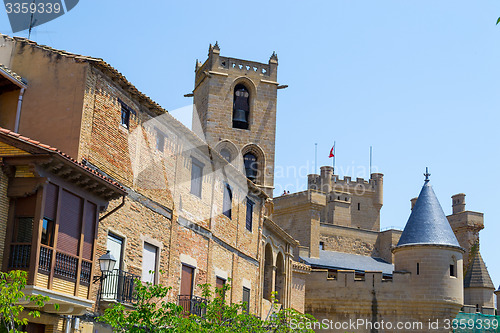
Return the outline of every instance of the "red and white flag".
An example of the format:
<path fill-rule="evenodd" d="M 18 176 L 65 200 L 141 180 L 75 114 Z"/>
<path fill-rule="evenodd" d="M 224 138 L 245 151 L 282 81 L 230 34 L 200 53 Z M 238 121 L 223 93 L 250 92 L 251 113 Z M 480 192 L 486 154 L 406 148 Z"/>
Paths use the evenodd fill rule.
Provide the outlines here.
<path fill-rule="evenodd" d="M 335 145 L 331 148 L 330 152 L 329 157 L 330 158 L 334 157 L 334 153 Z"/>

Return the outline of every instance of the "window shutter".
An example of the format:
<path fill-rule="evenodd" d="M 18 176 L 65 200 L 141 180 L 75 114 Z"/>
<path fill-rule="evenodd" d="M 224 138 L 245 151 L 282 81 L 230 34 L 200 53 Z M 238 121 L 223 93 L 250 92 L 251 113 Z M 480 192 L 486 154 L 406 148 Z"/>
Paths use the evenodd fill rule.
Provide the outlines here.
<path fill-rule="evenodd" d="M 58 195 L 59 187 L 51 183 L 50 183 L 46 185 L 45 190 L 45 202 L 44 217 L 45 217 L 53 221 L 55 221 L 57 212 L 57 207 Z"/>
<path fill-rule="evenodd" d="M 249 313 L 250 303 L 250 289 L 243 287 L 243 295 L 242 300 L 245 304 L 246 302 L 246 312 Z"/>
<path fill-rule="evenodd" d="M 115 264 L 114 269 L 121 269 L 122 264 L 121 255 L 122 257 L 123 247 L 123 238 L 120 237 L 110 233 L 108 233 L 107 242 L 107 250 L 109 250 L 111 255 L 116 259 L 116 263 Z"/>
<path fill-rule="evenodd" d="M 192 294 L 192 286 L 193 282 L 194 270 L 193 268 L 185 265 L 182 265 L 181 286 L 180 291 L 180 295 L 189 296 L 193 295 Z"/>
<path fill-rule="evenodd" d="M 67 191 L 63 191 L 61 201 L 62 199 L 61 207 L 57 245 L 57 249 L 72 255 L 78 255 L 78 248 L 81 231 L 82 207 L 82 199 L 75 195 Z"/>
<path fill-rule="evenodd" d="M 202 176 L 203 164 L 196 159 L 192 157 L 191 182 L 191 193 L 201 198 L 202 192 Z"/>
<path fill-rule="evenodd" d="M 92 260 L 93 250 L 93 245 L 94 241 L 97 210 L 97 206 L 93 203 L 87 202 L 85 209 L 84 233 L 84 240 L 82 257 L 85 259 Z"/>
<path fill-rule="evenodd" d="M 142 281 L 147 282 L 154 283 L 155 281 L 156 268 L 157 256 L 158 248 L 157 247 L 147 243 L 144 243 L 143 255 L 142 270 Z M 155 273 L 150 273 L 151 270 Z"/>

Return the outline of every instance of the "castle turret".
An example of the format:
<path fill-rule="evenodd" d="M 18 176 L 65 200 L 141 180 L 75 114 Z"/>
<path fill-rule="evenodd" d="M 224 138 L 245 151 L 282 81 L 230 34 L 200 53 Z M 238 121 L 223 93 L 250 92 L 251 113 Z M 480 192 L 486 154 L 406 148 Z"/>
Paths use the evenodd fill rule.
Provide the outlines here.
<path fill-rule="evenodd" d="M 429 174 L 427 172 L 425 182 L 398 243 L 394 250 L 395 271 L 411 272 L 409 286 L 414 298 L 422 301 L 421 307 L 429 311 L 429 318 L 439 319 L 454 318 L 463 304 L 463 280 L 462 255 L 464 251 L 460 246 L 450 226 L 428 179 Z M 439 303 L 441 307 L 445 302 L 447 310 L 436 313 L 431 310 L 437 307 Z"/>
<path fill-rule="evenodd" d="M 371 175 L 371 179 L 373 186 L 375 190 L 375 194 L 373 202 L 374 205 L 378 207 L 379 211 L 383 205 L 383 174 L 381 173 L 374 173 L 372 174 Z"/>
<path fill-rule="evenodd" d="M 321 191 L 328 193 L 331 191 L 332 187 L 333 167 L 331 166 L 323 166 L 321 167 L 320 168 L 320 175 Z"/>
<path fill-rule="evenodd" d="M 490 314 L 493 312 L 494 306 L 494 299 L 493 294 L 495 289 L 488 271 L 479 251 L 478 249 L 473 255 L 470 266 L 466 272 L 464 279 L 464 304 L 475 306 L 477 311 Z"/>
<path fill-rule="evenodd" d="M 479 249 L 479 233 L 484 227 L 484 217 L 482 213 L 465 210 L 465 194 L 460 193 L 452 196 L 452 208 L 453 214 L 448 216 L 447 217 L 450 224 L 458 240 L 460 245 L 465 251 L 463 258 L 464 262 L 464 275 L 471 263 L 472 255 Z"/>

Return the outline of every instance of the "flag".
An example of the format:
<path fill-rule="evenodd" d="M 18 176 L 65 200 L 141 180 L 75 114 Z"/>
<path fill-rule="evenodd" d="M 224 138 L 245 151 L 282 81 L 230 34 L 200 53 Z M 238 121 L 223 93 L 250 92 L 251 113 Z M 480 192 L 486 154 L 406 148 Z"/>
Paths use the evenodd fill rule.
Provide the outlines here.
<path fill-rule="evenodd" d="M 333 146 L 330 151 L 329 158 L 335 157 L 334 156 L 334 150 L 335 146 Z"/>

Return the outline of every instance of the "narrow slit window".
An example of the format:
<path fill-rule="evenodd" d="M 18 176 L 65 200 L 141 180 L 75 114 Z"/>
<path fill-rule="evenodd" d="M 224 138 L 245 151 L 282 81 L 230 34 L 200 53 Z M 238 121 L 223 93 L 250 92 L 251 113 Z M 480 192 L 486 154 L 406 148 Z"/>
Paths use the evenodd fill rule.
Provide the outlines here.
<path fill-rule="evenodd" d="M 223 203 L 223 214 L 230 219 L 232 218 L 232 191 L 230 185 L 226 183 L 225 185 L 224 183 Z"/>
<path fill-rule="evenodd" d="M 191 194 L 193 194 L 201 198 L 202 194 L 202 180 L 203 164 L 196 159 L 192 157 L 191 182 Z"/>
<path fill-rule="evenodd" d="M 416 274 L 419 275 L 420 273 L 420 266 L 418 262 L 416 265 Z"/>
<path fill-rule="evenodd" d="M 254 202 L 247 198 L 246 217 L 246 228 L 248 231 L 252 231 L 253 223 L 253 212 Z"/>

